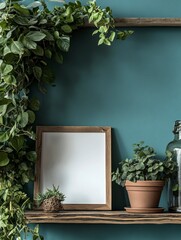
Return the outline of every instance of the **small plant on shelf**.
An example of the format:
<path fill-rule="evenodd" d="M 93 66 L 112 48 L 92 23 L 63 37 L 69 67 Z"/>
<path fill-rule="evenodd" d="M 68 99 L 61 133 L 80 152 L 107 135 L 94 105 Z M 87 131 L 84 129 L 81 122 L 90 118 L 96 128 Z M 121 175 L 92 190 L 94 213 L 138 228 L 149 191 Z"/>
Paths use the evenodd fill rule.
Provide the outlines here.
<path fill-rule="evenodd" d="M 166 153 L 166 159 L 163 161 L 159 159 L 156 158 L 156 154 L 154 149 L 153 148 L 148 146 L 144 146 L 144 142 L 139 142 L 141 143 L 135 144 L 133 146 L 134 150 L 134 154 L 132 159 L 128 159 L 128 158 L 124 160 L 119 163 L 119 168 L 117 168 L 116 172 L 112 172 L 112 180 L 116 182 L 118 184 L 124 186 L 127 179 L 128 180 L 134 182 L 140 181 L 151 180 L 164 180 L 164 181 L 170 178 L 173 174 L 177 172 L 177 166 L 176 162 L 172 159 L 172 154 L 169 152 Z"/>
<path fill-rule="evenodd" d="M 65 199 L 65 195 L 61 192 L 59 190 L 59 186 L 57 187 L 55 187 L 54 184 L 52 189 L 47 188 L 46 192 L 44 193 L 39 193 L 36 198 L 35 200 L 37 204 L 38 207 L 42 206 L 43 210 L 46 212 L 56 212 L 62 210 L 63 210 L 62 203 Z"/>
<path fill-rule="evenodd" d="M 153 208 L 157 208 L 158 206 L 162 190 L 165 184 L 166 179 L 167 180 L 177 172 L 177 165 L 173 158 L 171 153 L 169 152 L 166 153 L 166 159 L 163 161 L 157 158 L 156 159 L 156 154 L 153 148 L 148 146 L 144 145 L 144 141 L 134 145 L 134 154 L 132 159 L 126 159 L 120 162 L 120 165 L 115 172 L 112 173 L 112 181 L 114 181 L 118 184 L 126 187 L 126 189 L 128 192 L 131 208 L 141 209 L 142 212 L 144 207 L 148 213 L 149 212 L 151 207 L 153 211 L 151 212 L 161 210 L 159 209 L 154 210 Z M 153 196 L 154 192 L 159 194 L 157 196 Z M 143 196 L 143 203 L 141 200 Z M 150 203 L 149 200 L 153 200 Z M 146 193 L 147 195 L 148 198 L 146 198 Z M 137 195 L 132 195 L 135 193 Z M 132 212 L 135 211 L 131 209 Z M 130 211 L 130 209 L 127 210 Z"/>

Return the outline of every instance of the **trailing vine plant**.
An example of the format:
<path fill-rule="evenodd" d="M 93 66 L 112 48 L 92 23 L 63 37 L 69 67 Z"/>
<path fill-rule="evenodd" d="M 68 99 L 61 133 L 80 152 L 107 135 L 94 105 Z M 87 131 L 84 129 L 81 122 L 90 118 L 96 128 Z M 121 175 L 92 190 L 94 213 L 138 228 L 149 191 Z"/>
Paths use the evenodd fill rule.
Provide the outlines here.
<path fill-rule="evenodd" d="M 30 96 L 30 86 L 36 83 L 41 91 L 45 91 L 44 84 L 53 82 L 53 74 L 49 65 L 50 59 L 54 59 L 59 63 L 63 63 L 63 52 L 68 52 L 70 45 L 71 36 L 72 32 L 83 25 L 87 21 L 95 26 L 93 34 L 98 34 L 98 45 L 104 44 L 109 45 L 116 39 L 124 39 L 132 33 L 132 31 L 119 31 L 115 28 L 114 21 L 110 7 L 103 9 L 98 6 L 95 1 L 90 1 L 85 7 L 79 1 L 66 3 L 50 11 L 44 1 L 36 1 L 27 6 L 22 5 L 21 1 L 17 0 L 6 0 L 0 2 L 0 240 L 18 240 L 25 239 L 31 235 L 33 240 L 44 239 L 39 234 L 38 227 L 31 229 L 27 224 L 24 212 L 30 205 L 30 201 L 23 189 L 24 184 L 32 180 L 34 175 L 33 170 L 36 159 L 35 145 L 35 134 L 33 130 L 33 124 L 35 120 L 35 113 L 39 108 L 39 100 Z"/>

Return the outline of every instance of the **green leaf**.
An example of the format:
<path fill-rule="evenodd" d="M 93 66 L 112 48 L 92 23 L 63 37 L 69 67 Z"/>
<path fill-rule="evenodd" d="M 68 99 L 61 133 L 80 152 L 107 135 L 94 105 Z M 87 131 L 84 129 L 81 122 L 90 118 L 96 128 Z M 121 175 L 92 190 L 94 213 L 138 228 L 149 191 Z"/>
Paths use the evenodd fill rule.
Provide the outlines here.
<path fill-rule="evenodd" d="M 0 154 L 0 167 L 4 167 L 4 166 L 8 165 L 9 161 L 9 159 L 7 153 L 1 151 Z"/>
<path fill-rule="evenodd" d="M 54 37 L 53 36 L 48 30 L 42 29 L 42 32 L 46 35 L 45 39 L 49 41 L 53 41 L 52 42 L 54 41 Z"/>
<path fill-rule="evenodd" d="M 7 132 L 0 132 L 0 142 L 6 142 L 9 138 L 9 133 Z"/>
<path fill-rule="evenodd" d="M 54 35 L 55 39 L 59 39 L 60 36 L 58 31 L 54 31 Z"/>
<path fill-rule="evenodd" d="M 166 151 L 166 155 L 169 159 L 170 158 L 173 156 L 172 152 L 168 151 Z"/>
<path fill-rule="evenodd" d="M 35 113 L 33 111 L 29 110 L 27 111 L 28 115 L 28 122 L 32 124 L 33 122 L 34 124 L 35 118 Z"/>
<path fill-rule="evenodd" d="M 39 232 L 39 226 L 37 225 L 34 229 L 34 233 L 38 234 Z"/>
<path fill-rule="evenodd" d="M 111 34 L 109 38 L 110 41 L 113 42 L 115 38 L 116 33 L 115 32 L 111 32 Z"/>
<path fill-rule="evenodd" d="M 26 26 L 27 26 L 31 25 L 27 17 L 23 17 L 16 15 L 15 16 L 13 19 L 15 22 L 16 23 L 19 25 Z"/>
<path fill-rule="evenodd" d="M 42 19 L 39 21 L 39 25 L 40 23 L 42 25 L 47 23 L 47 19 Z"/>
<path fill-rule="evenodd" d="M 44 32 L 36 31 L 29 31 L 27 35 L 25 36 L 31 40 L 37 42 L 35 41 L 40 41 L 46 37 L 46 34 L 42 33 Z"/>
<path fill-rule="evenodd" d="M 32 50 L 35 55 L 40 56 L 44 56 L 44 51 L 42 47 L 38 45 L 37 45 L 36 49 Z"/>
<path fill-rule="evenodd" d="M 128 31 L 124 30 L 126 31 L 121 31 L 117 33 L 117 38 L 120 39 L 124 40 L 129 36 L 135 32 L 130 30 L 131 31 Z"/>
<path fill-rule="evenodd" d="M 40 67 L 36 66 L 34 67 L 33 68 L 33 73 L 35 77 L 37 80 L 41 80 L 42 73 L 42 69 Z"/>
<path fill-rule="evenodd" d="M 104 43 L 104 38 L 100 38 L 98 42 L 98 45 L 100 45 Z"/>
<path fill-rule="evenodd" d="M 28 113 L 26 112 L 21 112 L 23 113 L 19 114 L 17 119 L 19 123 L 19 124 L 23 129 L 28 123 Z"/>
<path fill-rule="evenodd" d="M 4 116 L 6 112 L 7 108 L 7 105 L 0 105 L 0 117 Z"/>
<path fill-rule="evenodd" d="M 30 102 L 30 106 L 29 104 L 30 109 L 32 109 L 34 111 L 38 111 L 40 107 L 40 103 L 38 99 L 32 99 Z"/>
<path fill-rule="evenodd" d="M 4 56 L 4 60 L 8 63 L 13 63 L 18 61 L 19 60 L 19 56 L 18 55 L 11 52 L 12 53 L 9 53 Z"/>
<path fill-rule="evenodd" d="M 67 6 L 65 13 L 63 13 L 64 18 L 65 17 L 68 17 L 70 14 L 71 16 L 71 14 L 73 10 L 70 5 L 68 6 Z"/>
<path fill-rule="evenodd" d="M 0 100 L 0 117 L 4 116 L 6 113 L 7 107 L 12 101 L 10 99 L 4 98 Z"/>
<path fill-rule="evenodd" d="M 9 64 L 6 64 L 2 71 L 3 76 L 4 75 L 7 75 L 9 73 L 13 70 L 13 66 Z"/>
<path fill-rule="evenodd" d="M 63 58 L 62 54 L 58 53 L 60 52 L 55 52 L 54 56 L 57 63 L 62 64 L 63 62 Z"/>
<path fill-rule="evenodd" d="M 0 10 L 4 9 L 6 6 L 6 2 L 2 2 L 4 3 L 0 3 Z"/>
<path fill-rule="evenodd" d="M 36 49 L 37 47 L 37 43 L 31 40 L 30 38 L 24 37 L 22 40 L 23 45 L 27 48 L 31 50 L 32 49 Z"/>
<path fill-rule="evenodd" d="M 72 14 L 70 14 L 70 15 L 66 17 L 66 22 L 69 23 L 73 23 L 74 22 L 74 18 Z"/>
<path fill-rule="evenodd" d="M 16 130 L 17 130 L 17 126 L 16 121 L 10 131 L 10 136 L 12 136 L 13 137 Z"/>
<path fill-rule="evenodd" d="M 12 29 L 8 31 L 6 35 L 6 40 L 8 40 L 12 38 L 13 32 L 15 32 L 17 30 L 17 26 L 16 26 L 12 28 L 10 28 Z"/>
<path fill-rule="evenodd" d="M 17 152 L 18 152 L 22 149 L 25 142 L 25 140 L 23 136 L 16 136 L 14 137 L 10 140 L 11 147 L 12 146 L 16 151 Z"/>
<path fill-rule="evenodd" d="M 21 6 L 17 3 L 16 2 L 13 6 L 15 10 L 16 10 L 23 15 L 28 16 L 30 15 L 30 13 L 28 9 L 26 7 L 22 6 Z"/>
<path fill-rule="evenodd" d="M 9 189 L 4 190 L 6 191 L 2 191 L 1 196 L 3 196 L 3 200 L 6 201 L 8 196 L 9 190 Z"/>
<path fill-rule="evenodd" d="M 0 100 L 0 106 L 5 105 L 7 105 L 13 101 L 10 99 L 4 98 Z"/>
<path fill-rule="evenodd" d="M 16 86 L 16 77 L 15 79 L 14 75 L 6 75 L 8 76 L 4 76 L 4 81 L 8 84 Z"/>
<path fill-rule="evenodd" d="M 70 25 L 66 24 L 67 25 L 64 25 L 60 28 L 66 33 L 71 33 L 72 31 L 72 27 L 71 29 Z"/>
<path fill-rule="evenodd" d="M 11 53 L 11 51 L 9 47 L 7 46 L 5 46 L 3 50 L 3 56 L 5 56 L 10 53 Z"/>
<path fill-rule="evenodd" d="M 135 168 L 137 170 L 143 170 L 145 166 L 144 165 L 142 162 L 140 163 L 138 163 Z"/>
<path fill-rule="evenodd" d="M 109 40 L 108 39 L 104 39 L 104 44 L 110 46 L 111 44 Z"/>
<path fill-rule="evenodd" d="M 179 186 L 180 185 L 176 184 L 172 187 L 172 191 L 178 191 L 179 187 Z"/>
<path fill-rule="evenodd" d="M 42 77 L 43 82 L 50 83 L 50 84 L 54 82 L 54 75 L 51 69 L 47 66 L 43 68 L 43 72 Z"/>
<path fill-rule="evenodd" d="M 3 118 L 4 117 L 0 116 L 0 125 L 4 124 L 3 123 Z"/>
<path fill-rule="evenodd" d="M 12 53 L 16 54 L 21 55 L 24 53 L 24 48 L 21 42 L 19 41 L 13 41 L 10 46 Z"/>
<path fill-rule="evenodd" d="M 56 42 L 58 47 L 59 47 L 60 50 L 67 52 L 69 51 L 70 43 L 70 38 L 68 37 L 60 37 Z"/>
<path fill-rule="evenodd" d="M 98 16 L 96 20 L 94 22 L 95 26 L 98 26 L 98 23 L 102 20 L 103 14 L 103 12 L 101 12 Z"/>
<path fill-rule="evenodd" d="M 164 168 L 163 166 L 160 166 L 159 169 L 160 172 L 163 172 Z"/>
<path fill-rule="evenodd" d="M 50 59 L 51 59 L 52 55 L 52 52 L 48 49 L 45 50 L 45 56 Z"/>
<path fill-rule="evenodd" d="M 26 155 L 28 160 L 34 162 L 35 162 L 36 158 L 37 160 L 37 155 L 35 151 L 31 151 L 26 154 L 28 155 Z"/>
<path fill-rule="evenodd" d="M 91 23 L 94 19 L 94 15 L 92 13 L 89 18 L 89 23 Z"/>
<path fill-rule="evenodd" d="M 12 71 L 13 70 L 13 66 L 9 64 L 7 64 L 4 69 L 3 74 L 6 75 Z"/>
<path fill-rule="evenodd" d="M 28 176 L 24 173 L 22 175 L 22 179 L 23 183 L 28 183 L 29 181 L 29 180 Z"/>
<path fill-rule="evenodd" d="M 33 131 L 29 131 L 28 133 L 27 131 L 27 135 L 30 139 L 35 140 L 36 140 L 36 135 Z"/>
<path fill-rule="evenodd" d="M 20 170 L 27 171 L 28 169 L 28 168 L 27 164 L 23 162 L 23 163 L 20 164 L 19 167 Z"/>
<path fill-rule="evenodd" d="M 97 34 L 99 31 L 100 30 L 96 30 L 91 34 L 93 35 Z"/>
<path fill-rule="evenodd" d="M 99 28 L 99 32 L 102 33 L 106 33 L 107 31 L 107 27 L 106 26 L 102 26 Z"/>

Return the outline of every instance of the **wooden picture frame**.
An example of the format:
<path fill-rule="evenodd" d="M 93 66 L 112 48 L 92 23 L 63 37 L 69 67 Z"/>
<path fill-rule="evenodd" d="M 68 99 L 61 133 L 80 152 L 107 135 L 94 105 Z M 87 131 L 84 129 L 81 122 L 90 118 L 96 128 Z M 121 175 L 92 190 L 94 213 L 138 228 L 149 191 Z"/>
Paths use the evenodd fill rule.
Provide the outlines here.
<path fill-rule="evenodd" d="M 74 126 L 37 126 L 37 139 L 36 143 L 37 155 L 37 160 L 35 168 L 35 173 L 34 194 L 35 198 L 38 193 L 43 193 L 47 188 L 51 188 L 53 184 L 60 187 L 60 189 L 66 196 L 65 202 L 63 204 L 64 210 L 111 210 L 112 206 L 111 175 L 111 127 Z"/>

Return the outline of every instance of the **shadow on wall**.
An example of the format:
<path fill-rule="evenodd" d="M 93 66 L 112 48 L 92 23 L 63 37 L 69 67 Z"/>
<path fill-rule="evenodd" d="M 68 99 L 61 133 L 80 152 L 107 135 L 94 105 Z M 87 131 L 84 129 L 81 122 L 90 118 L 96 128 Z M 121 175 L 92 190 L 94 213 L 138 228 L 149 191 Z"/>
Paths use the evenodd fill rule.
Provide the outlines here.
<path fill-rule="evenodd" d="M 118 185 L 114 182 L 112 184 L 112 210 L 123 210 L 125 206 L 129 206 L 129 202 L 127 194 L 124 188 Z M 119 134 L 115 134 L 117 133 L 116 129 L 112 129 L 112 171 L 116 171 L 117 167 L 118 167 L 119 163 L 122 159 L 120 149 L 120 141 L 122 142 L 120 138 L 119 140 Z M 122 143 L 121 146 L 123 145 Z"/>
<path fill-rule="evenodd" d="M 66 120 L 70 120 L 71 115 L 77 116 L 73 112 L 86 115 L 89 107 L 89 112 L 97 111 L 98 105 L 100 108 L 105 107 L 105 103 L 103 102 L 102 95 L 107 88 L 105 82 L 106 78 L 101 76 L 103 71 L 99 66 L 103 66 L 101 62 L 104 62 L 106 58 L 108 64 L 110 55 L 111 48 L 104 46 L 97 47 L 97 38 L 91 36 L 92 32 L 91 30 L 84 31 L 86 30 L 80 30 L 75 32 L 72 37 L 70 51 L 64 54 L 64 61 L 63 65 L 59 65 L 55 63 L 52 63 L 52 67 L 56 77 L 55 82 L 56 87 L 48 87 L 47 94 L 40 96 L 41 100 L 41 108 L 39 113 L 38 111 L 38 120 L 46 122 L 50 125 L 60 124 L 60 120 L 66 121 L 66 125 L 69 124 Z M 56 113 L 56 119 L 51 117 Z M 42 115 L 46 116 L 43 120 L 41 117 Z M 98 67 L 98 71 L 94 70 Z"/>

